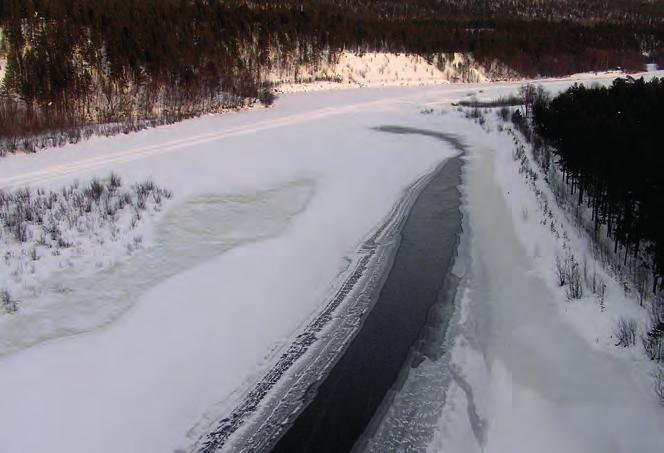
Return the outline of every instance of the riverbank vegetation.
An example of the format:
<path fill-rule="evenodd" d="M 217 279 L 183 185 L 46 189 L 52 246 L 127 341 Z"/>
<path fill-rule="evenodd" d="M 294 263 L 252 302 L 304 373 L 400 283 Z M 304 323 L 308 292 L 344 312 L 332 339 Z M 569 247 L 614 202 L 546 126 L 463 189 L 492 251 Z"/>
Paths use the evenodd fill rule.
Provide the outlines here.
<path fill-rule="evenodd" d="M 534 100 L 532 110 L 534 152 L 540 162 L 553 162 L 562 175 L 565 196 L 574 207 L 578 223 L 583 225 L 593 241 L 595 254 L 615 272 L 625 279 L 624 291 L 635 290 L 639 301 L 648 311 L 648 321 L 640 336 L 644 351 L 651 360 L 664 362 L 664 226 L 664 155 L 661 150 L 659 117 L 664 106 L 664 80 L 655 78 L 648 82 L 641 79 L 616 79 L 610 87 L 575 85 L 551 100 L 544 98 Z M 636 327 L 630 322 L 620 318 L 615 333 L 619 345 L 630 346 L 636 343 Z M 657 393 L 663 403 L 664 374 L 660 371 L 655 377 Z"/>
<path fill-rule="evenodd" d="M 489 115 L 492 108 L 497 119 L 496 129 L 509 135 L 513 143 L 512 158 L 537 202 L 541 226 L 548 230 L 558 244 L 551 258 L 554 281 L 563 290 L 565 298 L 572 302 L 590 298 L 598 303 L 600 312 L 609 312 L 612 327 L 605 331 L 612 339 L 615 346 L 625 348 L 640 346 L 646 357 L 655 363 L 653 374 L 655 396 L 664 405 L 664 271 L 663 267 L 664 229 L 664 173 L 664 163 L 658 132 L 658 116 L 664 105 L 664 79 L 651 79 L 616 79 L 609 87 L 575 85 L 553 98 L 541 86 L 525 85 L 511 98 L 477 101 L 456 107 L 490 134 L 494 123 Z M 628 307 L 615 305 L 615 300 L 621 298 L 626 300 L 635 300 L 640 307 L 636 311 Z M 577 227 L 579 236 L 568 228 L 564 216 Z M 523 206 L 523 223 L 533 214 Z M 606 317 L 598 323 L 606 324 Z"/>
<path fill-rule="evenodd" d="M 374 1 L 353 2 L 271 0 L 256 3 L 243 0 L 51 0 L 5 0 L 0 3 L 0 23 L 7 62 L 0 98 L 0 152 L 43 147 L 75 142 L 90 135 L 123 132 L 171 122 L 203 113 L 235 108 L 257 100 L 269 104 L 273 100 L 266 79 L 271 70 L 295 71 L 304 64 L 313 67 L 335 61 L 342 51 L 362 52 L 375 51 L 414 53 L 443 66 L 451 52 L 470 52 L 478 63 L 488 66 L 499 64 L 523 76 L 558 75 L 620 66 L 634 71 L 644 68 L 644 49 L 651 59 L 658 54 L 664 34 L 661 8 L 647 4 L 625 9 L 618 0 L 598 10 L 590 3 L 582 7 L 563 1 L 537 6 L 505 0 L 489 6 L 483 2 Z"/>
<path fill-rule="evenodd" d="M 649 82 L 639 79 L 616 79 L 610 87 L 587 88 L 582 85 L 575 85 L 549 102 L 535 102 L 533 109 L 533 124 L 537 133 L 553 153 L 572 194 L 576 196 L 577 206 L 589 206 L 595 236 L 603 234 L 612 239 L 614 254 L 621 248 L 625 265 L 629 257 L 647 256 L 646 264 L 651 276 L 651 288 L 654 293 L 664 286 L 664 155 L 661 151 L 660 128 L 660 116 L 664 106 L 664 81 L 656 78 Z"/>
<path fill-rule="evenodd" d="M 143 239 L 139 227 L 146 217 L 150 217 L 161 211 L 162 204 L 172 197 L 172 192 L 148 180 L 126 187 L 119 176 L 112 174 L 102 180 L 94 178 L 85 184 L 75 182 L 55 191 L 25 188 L 12 191 L 0 191 L 0 248 L 2 259 L 0 263 L 0 313 L 16 313 L 21 305 L 20 296 L 27 291 L 25 287 L 38 286 L 45 277 L 50 275 L 56 270 L 69 269 L 76 262 L 88 260 L 101 259 L 99 250 L 111 249 L 120 254 L 130 254 L 143 246 Z M 99 268 L 100 264 L 94 261 L 86 264 Z"/>
<path fill-rule="evenodd" d="M 664 81 L 656 78 L 649 81 L 617 78 L 609 87 L 575 85 L 552 99 L 544 89 L 526 86 L 519 91 L 524 105 L 510 110 L 506 106 L 496 112 L 500 121 L 513 123 L 503 128 L 512 136 L 515 146 L 512 156 L 536 197 L 543 214 L 541 225 L 550 225 L 551 234 L 564 245 L 556 254 L 554 270 L 556 279 L 570 301 L 579 300 L 591 292 L 604 313 L 608 296 L 606 281 L 594 266 L 596 261 L 616 280 L 627 299 L 636 299 L 645 312 L 636 319 L 619 311 L 611 334 L 616 346 L 627 348 L 641 345 L 646 357 L 656 363 L 653 374 L 655 395 L 664 405 L 664 324 L 663 213 L 664 165 L 658 139 L 658 114 L 664 106 Z M 588 240 L 591 257 L 572 248 L 568 233 L 553 213 L 550 201 L 540 185 L 542 180 L 555 197 L 555 203 L 571 216 L 582 236 Z M 487 109 L 474 108 L 479 114 L 469 116 L 484 127 Z M 524 219 L 530 214 L 524 211 Z"/>

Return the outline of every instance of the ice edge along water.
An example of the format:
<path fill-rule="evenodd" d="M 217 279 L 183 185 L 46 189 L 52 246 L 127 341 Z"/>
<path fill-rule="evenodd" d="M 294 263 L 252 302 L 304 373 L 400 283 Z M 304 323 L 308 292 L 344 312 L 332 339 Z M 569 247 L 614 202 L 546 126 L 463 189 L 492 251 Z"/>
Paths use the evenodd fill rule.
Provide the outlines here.
<path fill-rule="evenodd" d="M 360 329 L 365 314 L 375 303 L 392 263 L 399 245 L 399 233 L 417 197 L 448 160 L 444 159 L 405 189 L 403 195 L 376 230 L 359 246 L 355 254 L 349 257 L 349 264 L 336 291 L 321 311 L 307 325 L 289 346 L 276 363 L 261 379 L 231 413 L 216 424 L 213 431 L 201 438 L 192 451 L 203 453 L 210 453 L 218 451 L 236 451 L 247 452 L 262 451 L 272 445 L 313 396 L 317 385 L 328 372 Z"/>
<path fill-rule="evenodd" d="M 430 333 L 444 332 L 449 314 L 445 312 L 452 308 L 451 298 L 440 297 L 445 278 L 451 269 L 458 244 L 462 217 L 459 209 L 461 174 L 464 160 L 457 156 L 446 161 L 418 196 L 400 232 L 401 242 L 378 299 L 366 317 L 360 329 L 323 381 L 317 384 L 317 390 L 310 402 L 275 445 L 272 451 L 289 453 L 295 451 L 320 453 L 350 451 L 361 439 L 372 419 L 381 418 L 381 404 L 390 405 L 389 390 L 398 384 L 400 372 L 408 370 L 413 350 L 422 351 Z M 441 147 L 448 144 L 463 153 L 463 145 L 457 136 L 425 129 L 399 126 L 383 126 L 376 129 L 382 132 L 404 135 L 434 137 Z M 431 320 L 439 315 L 440 322 L 432 329 L 427 329 L 428 314 Z M 432 308 L 438 301 L 443 310 L 437 313 Z"/>
<path fill-rule="evenodd" d="M 347 257 L 402 196 L 403 188 L 437 163 L 444 151 L 428 139 L 385 139 L 370 131 L 371 126 L 385 122 L 372 114 L 341 121 L 352 133 L 337 138 L 338 123 L 318 122 L 305 128 L 310 135 L 296 134 L 305 127 L 270 134 L 279 140 L 278 152 L 263 145 L 270 132 L 242 137 L 242 153 L 227 152 L 239 142 L 231 139 L 221 152 L 218 145 L 196 146 L 196 153 L 184 158 L 181 154 L 159 155 L 159 165 L 122 164 L 82 170 L 74 176 L 84 178 L 112 170 L 130 182 L 150 176 L 175 192 L 174 204 L 202 195 L 242 194 L 306 177 L 317 182 L 314 199 L 280 237 L 244 245 L 168 279 L 145 293 L 129 313 L 103 329 L 55 341 L 1 359 L 3 388 L 3 450 L 19 451 L 87 449 L 92 442 L 109 451 L 167 451 L 178 446 L 188 449 L 199 433 L 188 430 L 202 419 L 202 414 L 229 413 L 246 388 L 280 356 L 275 347 L 290 341 L 313 311 L 319 311 L 331 284 L 336 284 Z M 292 109 L 278 113 L 276 109 L 200 120 L 88 145 L 11 159 L 6 163 L 36 169 L 53 162 L 86 161 L 94 154 L 111 155 L 158 139 L 167 141 L 186 132 L 200 132 L 229 123 L 248 122 L 255 116 L 292 115 Z M 22 436 L 37 416 L 41 424 L 35 436 Z M 1 174 L 11 176 L 21 173 L 10 167 L 0 167 Z M 36 178 L 49 189 L 56 185 L 46 170 L 47 180 Z M 394 113 L 381 103 L 378 110 L 381 118 Z M 336 223 L 351 214 L 353 221 Z M 336 140 L 319 140 L 328 134 Z M 223 165 L 209 165 L 222 159 Z"/>
<path fill-rule="evenodd" d="M 429 311 L 426 322 L 417 341 L 413 346 L 397 381 L 390 390 L 367 429 L 353 448 L 352 453 L 380 453 L 388 451 L 424 451 L 434 438 L 445 403 L 449 386 L 454 383 L 464 390 L 467 401 L 467 412 L 472 434 L 478 444 L 485 443 L 487 422 L 477 410 L 472 386 L 467 382 L 462 370 L 451 363 L 449 351 L 459 333 L 462 301 L 468 284 L 470 260 L 470 230 L 467 209 L 467 195 L 464 186 L 467 182 L 466 168 L 467 164 L 467 144 L 458 136 L 451 136 L 419 130 L 420 134 L 437 136 L 449 141 L 462 153 L 458 158 L 463 160 L 460 176 L 461 182 L 458 186 L 460 202 L 461 222 L 451 264 L 447 272 L 436 301 Z M 385 128 L 391 132 L 407 131 L 403 128 Z"/>
<path fill-rule="evenodd" d="M 620 451 L 659 452 L 664 445 L 661 411 L 633 377 L 636 372 L 634 359 L 624 360 L 614 346 L 604 350 L 598 342 L 574 329 L 564 313 L 583 306 L 565 300 L 558 289 L 547 284 L 552 275 L 549 245 L 545 228 L 521 215 L 522 202 L 533 212 L 538 212 L 529 197 L 534 197 L 516 172 L 509 145 L 499 131 L 487 133 L 453 113 L 447 121 L 455 123 L 470 141 L 469 183 L 466 187 L 467 207 L 472 237 L 468 283 L 461 296 L 459 332 L 452 340 L 449 359 L 452 369 L 461 371 L 474 392 L 480 411 L 488 421 L 484 438 L 473 439 L 473 417 L 462 415 L 463 407 L 471 403 L 465 388 L 457 382 L 450 386 L 436 438 L 427 446 L 430 451 L 511 451 L 592 452 Z M 590 331 L 602 319 L 610 319 L 608 313 L 583 318 L 585 331 Z M 531 255 L 529 248 L 547 245 Z M 566 223 L 567 219 L 560 215 L 559 220 Z M 533 229 L 523 230 L 527 223 Z"/>

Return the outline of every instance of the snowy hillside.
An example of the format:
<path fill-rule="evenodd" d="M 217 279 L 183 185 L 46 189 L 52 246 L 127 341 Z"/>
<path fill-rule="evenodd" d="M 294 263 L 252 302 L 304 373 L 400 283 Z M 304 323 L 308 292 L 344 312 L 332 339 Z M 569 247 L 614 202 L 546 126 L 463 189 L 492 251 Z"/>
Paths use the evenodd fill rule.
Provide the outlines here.
<path fill-rule="evenodd" d="M 0 27 L 0 88 L 3 82 L 6 70 L 6 66 L 7 62 L 4 47 L 5 46 L 4 39 L 4 31 L 2 27 Z"/>
<path fill-rule="evenodd" d="M 373 52 L 358 54 L 345 51 L 331 64 L 323 64 L 316 68 L 301 66 L 291 70 L 271 73 L 268 80 L 275 84 L 278 91 L 287 92 L 309 91 L 313 90 L 387 86 L 416 86 L 442 84 L 458 82 L 485 82 L 491 80 L 502 80 L 508 78 L 517 78 L 516 75 L 498 65 L 490 68 L 486 68 L 477 63 L 471 55 L 459 53 L 433 55 L 429 60 L 417 55 L 413 55 Z"/>
<path fill-rule="evenodd" d="M 2 57 L 0 57 L 0 85 L 1 85 L 5 75 L 6 69 L 6 59 Z"/>

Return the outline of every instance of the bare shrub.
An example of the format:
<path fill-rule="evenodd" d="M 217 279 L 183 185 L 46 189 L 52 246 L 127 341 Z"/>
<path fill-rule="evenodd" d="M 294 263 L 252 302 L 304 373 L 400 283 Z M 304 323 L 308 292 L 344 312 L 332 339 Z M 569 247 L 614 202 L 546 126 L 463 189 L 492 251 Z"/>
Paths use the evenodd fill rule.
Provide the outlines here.
<path fill-rule="evenodd" d="M 475 122 L 481 126 L 484 126 L 486 122 L 486 119 L 482 109 L 478 108 L 471 108 L 466 111 L 465 116 L 467 119 L 471 119 Z"/>
<path fill-rule="evenodd" d="M 22 221 L 15 223 L 14 230 L 14 235 L 17 241 L 22 242 L 27 242 L 29 239 L 29 234 L 27 226 L 23 221 Z"/>
<path fill-rule="evenodd" d="M 636 320 L 632 319 L 627 319 L 620 317 L 617 324 L 616 328 L 614 330 L 614 335 L 617 341 L 616 346 L 630 347 L 636 344 L 637 328 L 637 324 Z"/>
<path fill-rule="evenodd" d="M 261 104 L 266 107 L 270 106 L 274 103 L 277 98 L 277 96 L 272 91 L 268 89 L 263 89 L 259 94 L 258 99 Z"/>
<path fill-rule="evenodd" d="M 654 391 L 658 401 L 660 405 L 664 406 L 664 369 L 660 368 L 654 373 Z"/>
<path fill-rule="evenodd" d="M 504 122 L 508 122 L 510 118 L 510 113 L 511 113 L 509 108 L 505 106 L 504 106 L 499 110 L 498 115 L 498 117 Z"/>
<path fill-rule="evenodd" d="M 121 179 L 117 174 L 113 173 L 111 173 L 108 179 L 107 185 L 109 192 L 113 192 L 119 188 L 121 188 L 120 187 L 122 183 Z"/>
<path fill-rule="evenodd" d="M 649 307 L 649 315 L 648 330 L 641 338 L 644 349 L 647 355 L 651 360 L 664 361 L 664 301 L 661 296 L 652 301 Z"/>
<path fill-rule="evenodd" d="M 73 242 L 75 237 L 90 235 L 98 235 L 100 230 L 104 228 L 117 226 L 122 211 L 128 211 L 129 216 L 134 210 L 160 210 L 164 199 L 172 198 L 172 192 L 162 188 L 149 180 L 134 185 L 129 188 L 123 188 L 121 178 L 112 172 L 107 178 L 101 179 L 94 178 L 87 185 L 80 185 L 76 182 L 66 186 L 58 191 L 32 190 L 28 188 L 9 192 L 0 191 L 0 237 L 5 240 L 12 239 L 23 252 L 14 256 L 15 261 L 28 258 L 35 262 L 41 258 L 36 246 L 45 249 L 66 249 L 77 245 Z"/>
<path fill-rule="evenodd" d="M 605 308 L 606 288 L 606 284 L 602 278 L 598 279 L 597 288 L 597 292 L 596 292 L 600 306 L 600 307 L 603 312 Z"/>
<path fill-rule="evenodd" d="M 507 111 L 506 118 L 509 114 L 509 109 L 506 107 L 521 106 L 524 102 L 523 98 L 512 95 L 506 97 L 502 97 L 492 100 L 487 100 L 485 101 L 479 100 L 474 96 L 469 100 L 462 100 L 456 104 L 464 107 L 485 108 L 493 108 L 502 107 L 501 114 L 503 109 Z"/>
<path fill-rule="evenodd" d="M 12 314 L 18 312 L 18 301 L 12 297 L 8 290 L 4 289 L 5 290 L 0 291 L 0 302 L 2 306 L 6 313 Z"/>
<path fill-rule="evenodd" d="M 77 260 L 89 252 L 96 253 L 95 247 L 103 246 L 109 239 L 121 241 L 120 246 L 130 244 L 133 250 L 143 247 L 142 238 L 130 232 L 137 226 L 142 215 L 149 216 L 159 211 L 165 199 L 172 198 L 172 192 L 162 188 L 150 180 L 124 188 L 118 175 L 112 174 L 106 178 L 94 179 L 84 184 L 75 183 L 67 185 L 56 191 L 25 189 L 10 191 L 0 191 L 0 240 L 4 249 L 0 258 L 0 274 L 8 276 L 17 286 L 0 287 L 0 314 L 15 313 L 21 308 L 21 299 L 25 293 L 30 291 L 30 286 L 24 284 L 28 274 L 36 274 L 37 285 L 43 275 L 42 269 L 54 269 L 54 263 L 63 268 L 73 266 Z M 138 204 L 142 206 L 141 214 L 137 214 Z"/>
<path fill-rule="evenodd" d="M 583 289 L 582 278 L 578 263 L 574 259 L 572 254 L 572 261 L 570 266 L 569 281 L 567 288 L 566 294 L 568 299 L 572 300 L 579 299 L 583 296 Z"/>
<path fill-rule="evenodd" d="M 642 307 L 649 291 L 649 272 L 647 268 L 642 264 L 636 266 L 632 277 L 632 281 L 636 289 L 636 291 L 639 297 L 639 303 Z"/>
<path fill-rule="evenodd" d="M 93 178 L 88 188 L 85 193 L 91 198 L 96 201 L 100 200 L 103 193 L 104 193 L 105 187 L 100 181 L 95 178 Z"/>
<path fill-rule="evenodd" d="M 583 280 L 580 267 L 573 254 L 569 253 L 563 259 L 557 254 L 555 263 L 557 280 L 560 286 L 564 286 L 567 285 L 566 292 L 567 298 L 571 300 L 580 299 L 583 295 Z"/>
<path fill-rule="evenodd" d="M 568 279 L 568 264 L 567 260 L 563 259 L 558 255 L 556 255 L 555 265 L 556 267 L 556 274 L 559 286 L 563 286 L 567 283 Z"/>

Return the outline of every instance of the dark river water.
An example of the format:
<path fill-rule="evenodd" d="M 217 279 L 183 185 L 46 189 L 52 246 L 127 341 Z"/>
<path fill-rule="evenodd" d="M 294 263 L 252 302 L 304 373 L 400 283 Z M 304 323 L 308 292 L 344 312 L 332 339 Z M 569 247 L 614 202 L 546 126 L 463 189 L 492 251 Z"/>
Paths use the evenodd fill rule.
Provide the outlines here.
<path fill-rule="evenodd" d="M 412 348 L 424 334 L 430 309 L 438 300 L 439 293 L 453 264 L 461 230 L 462 215 L 460 209 L 461 195 L 459 190 L 463 161 L 460 155 L 444 163 L 418 197 L 409 213 L 401 234 L 401 241 L 392 266 L 376 303 L 366 318 L 360 330 L 326 377 L 312 392 L 316 392 L 308 404 L 273 448 L 273 452 L 296 453 L 304 452 L 327 453 L 350 452 L 364 432 L 407 363 Z M 429 135 L 446 141 L 463 153 L 463 145 L 453 136 L 436 132 L 385 125 L 377 130 L 393 133 Z M 448 304 L 454 304 L 451 297 Z"/>

